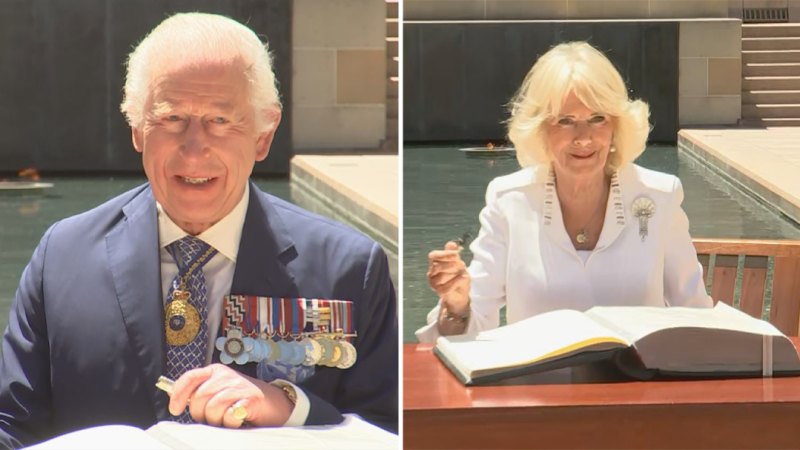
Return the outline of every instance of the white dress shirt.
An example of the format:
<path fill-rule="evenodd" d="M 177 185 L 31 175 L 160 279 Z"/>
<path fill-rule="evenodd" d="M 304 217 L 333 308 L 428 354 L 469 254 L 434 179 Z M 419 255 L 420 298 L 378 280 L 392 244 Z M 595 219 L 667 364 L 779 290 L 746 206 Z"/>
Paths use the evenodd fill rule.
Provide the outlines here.
<path fill-rule="evenodd" d="M 693 306 L 711 308 L 712 302 L 705 289 L 701 268 L 689 234 L 687 217 L 681 207 L 684 192 L 677 177 L 628 164 L 613 175 L 603 227 L 596 246 L 591 252 L 582 253 L 576 251 L 565 229 L 553 177 L 548 166 L 529 167 L 493 180 L 487 188 L 486 205 L 480 213 L 481 231 L 470 248 L 474 256 L 469 268 L 471 279 L 470 314 L 466 335 L 499 326 L 499 310 L 505 305 L 508 324 L 555 309 L 585 310 L 597 305 Z M 437 323 L 440 308 L 438 304 L 427 316 L 428 324 L 415 332 L 420 342 L 434 342 L 438 335 Z M 656 211 L 651 218 L 640 222 L 632 205 L 639 198 L 649 199 Z"/>
<path fill-rule="evenodd" d="M 209 333 L 209 339 L 205 361 L 206 366 L 211 363 L 215 344 L 221 321 L 224 296 L 230 294 L 242 231 L 249 202 L 249 184 L 246 184 L 242 198 L 230 213 L 196 237 L 213 247 L 218 251 L 202 268 L 206 279 L 208 310 L 207 322 Z M 185 237 L 189 234 L 179 227 L 164 211 L 162 206 L 157 202 L 157 208 L 161 269 L 162 295 L 165 303 L 173 280 L 178 274 L 178 266 L 166 248 L 170 244 Z M 274 383 L 279 387 L 283 385 L 292 385 L 297 395 L 297 403 L 285 426 L 298 426 L 304 424 L 310 409 L 310 402 L 301 389 L 287 381 L 281 380 Z M 250 295 L 254 293 L 236 293 Z"/>

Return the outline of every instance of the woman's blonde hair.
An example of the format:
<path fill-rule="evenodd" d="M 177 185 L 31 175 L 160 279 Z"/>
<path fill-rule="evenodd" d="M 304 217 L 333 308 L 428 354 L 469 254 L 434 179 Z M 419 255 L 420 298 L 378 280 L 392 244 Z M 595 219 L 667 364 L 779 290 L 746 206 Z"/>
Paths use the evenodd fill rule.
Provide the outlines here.
<path fill-rule="evenodd" d="M 558 116 L 564 99 L 571 91 L 591 110 L 613 116 L 615 126 L 612 143 L 616 151 L 609 154 L 606 169 L 611 171 L 633 161 L 644 151 L 650 128 L 648 121 L 650 108 L 643 100 L 630 100 L 622 77 L 607 57 L 586 42 L 570 42 L 557 45 L 540 57 L 527 74 L 520 88 L 510 103 L 511 116 L 508 122 L 508 137 L 515 146 L 518 161 L 522 167 L 551 162 L 551 156 L 547 148 L 544 124 Z"/>
<path fill-rule="evenodd" d="M 142 125 L 145 113 L 144 108 L 155 80 L 162 76 L 190 67 L 203 64 L 222 64 L 241 63 L 249 83 L 249 98 L 256 111 L 256 127 L 259 132 L 267 131 L 276 125 L 272 111 L 281 107 L 270 55 L 267 44 L 263 43 L 253 31 L 241 23 L 224 16 L 202 13 L 180 13 L 167 18 L 148 34 L 128 57 L 124 97 L 120 108 L 131 127 L 137 128 Z"/>

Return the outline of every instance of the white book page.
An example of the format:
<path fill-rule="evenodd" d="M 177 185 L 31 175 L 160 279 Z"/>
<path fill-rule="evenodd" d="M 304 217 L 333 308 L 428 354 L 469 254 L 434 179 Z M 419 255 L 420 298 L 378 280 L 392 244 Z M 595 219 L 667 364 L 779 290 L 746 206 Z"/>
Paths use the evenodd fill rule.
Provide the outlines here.
<path fill-rule="evenodd" d="M 574 353 L 586 344 L 601 342 L 612 342 L 612 345 L 599 345 L 595 350 L 625 346 L 629 345 L 621 335 L 597 323 L 580 312 L 573 310 L 557 310 L 528 318 L 510 325 L 480 332 L 473 339 L 464 336 L 440 337 L 436 343 L 451 359 L 456 366 L 469 371 L 518 366 Z"/>
<path fill-rule="evenodd" d="M 630 342 L 635 343 L 644 337 L 658 331 L 676 328 L 698 328 L 728 330 L 763 335 L 782 336 L 781 332 L 770 323 L 755 318 L 720 301 L 714 308 L 667 307 L 619 306 L 593 307 L 585 313 L 599 322 L 604 323 L 621 333 Z"/>
<path fill-rule="evenodd" d="M 197 424 L 182 424 L 174 422 L 161 422 L 150 428 L 148 433 L 175 448 L 184 448 L 202 450 L 232 449 L 243 450 L 269 449 L 274 450 L 315 449 L 367 450 L 398 449 L 399 441 L 397 436 L 367 422 L 355 415 L 347 414 L 342 424 L 326 426 L 260 428 L 240 429 L 226 429 Z"/>
<path fill-rule="evenodd" d="M 342 424 L 325 426 L 229 429 L 200 424 L 182 424 L 175 422 L 160 422 L 145 431 L 134 427 L 122 425 L 110 425 L 88 428 L 63 435 L 28 448 L 38 450 L 158 450 L 181 449 L 216 450 L 221 449 L 254 450 L 259 449 L 282 450 L 312 449 L 329 450 L 398 450 L 399 441 L 397 436 L 367 422 L 356 415 L 347 414 Z"/>
<path fill-rule="evenodd" d="M 142 430 L 131 426 L 121 425 L 105 425 L 76 431 L 59 436 L 27 448 L 39 450 L 148 450 L 167 450 L 171 448 Z"/>

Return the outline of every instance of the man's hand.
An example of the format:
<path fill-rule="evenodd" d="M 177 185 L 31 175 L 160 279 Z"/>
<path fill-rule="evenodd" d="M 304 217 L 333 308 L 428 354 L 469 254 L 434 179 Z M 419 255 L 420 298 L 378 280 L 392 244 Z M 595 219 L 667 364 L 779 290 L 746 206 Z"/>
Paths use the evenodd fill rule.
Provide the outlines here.
<path fill-rule="evenodd" d="M 253 426 L 282 426 L 289 418 L 293 410 L 294 406 L 281 389 L 266 382 L 246 376 L 222 364 L 213 364 L 209 366 L 188 371 L 175 381 L 169 404 L 169 410 L 172 415 L 180 415 L 188 405 L 191 416 L 196 422 L 231 428 L 240 428 L 244 422 L 234 417 L 232 406 L 237 403 L 248 411 L 244 421 Z"/>

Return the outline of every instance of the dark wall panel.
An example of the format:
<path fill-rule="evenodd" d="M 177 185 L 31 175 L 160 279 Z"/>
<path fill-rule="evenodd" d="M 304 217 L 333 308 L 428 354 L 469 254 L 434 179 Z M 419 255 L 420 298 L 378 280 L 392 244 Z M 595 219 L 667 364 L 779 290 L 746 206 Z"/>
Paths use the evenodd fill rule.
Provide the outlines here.
<path fill-rule="evenodd" d="M 263 39 L 269 42 L 284 107 L 283 119 L 267 160 L 256 165 L 256 173 L 287 173 L 292 152 L 291 139 L 291 0 L 172 0 L 164 1 L 142 0 L 2 0 L 0 4 L 0 172 L 12 172 L 22 167 L 32 166 L 50 172 L 141 172 L 140 156 L 131 145 L 130 130 L 119 110 L 124 80 L 124 65 L 127 55 L 142 38 L 163 19 L 176 12 L 203 11 L 223 14 L 247 24 Z"/>
<path fill-rule="evenodd" d="M 642 98 L 650 104 L 653 129 L 650 139 L 659 142 L 675 142 L 678 126 L 678 22 L 564 22 L 506 23 L 453 22 L 447 23 L 404 23 L 404 141 L 495 141 L 505 139 L 504 121 L 509 117 L 506 106 L 537 58 L 557 43 L 584 39 L 603 51 L 621 72 L 635 98 Z"/>

